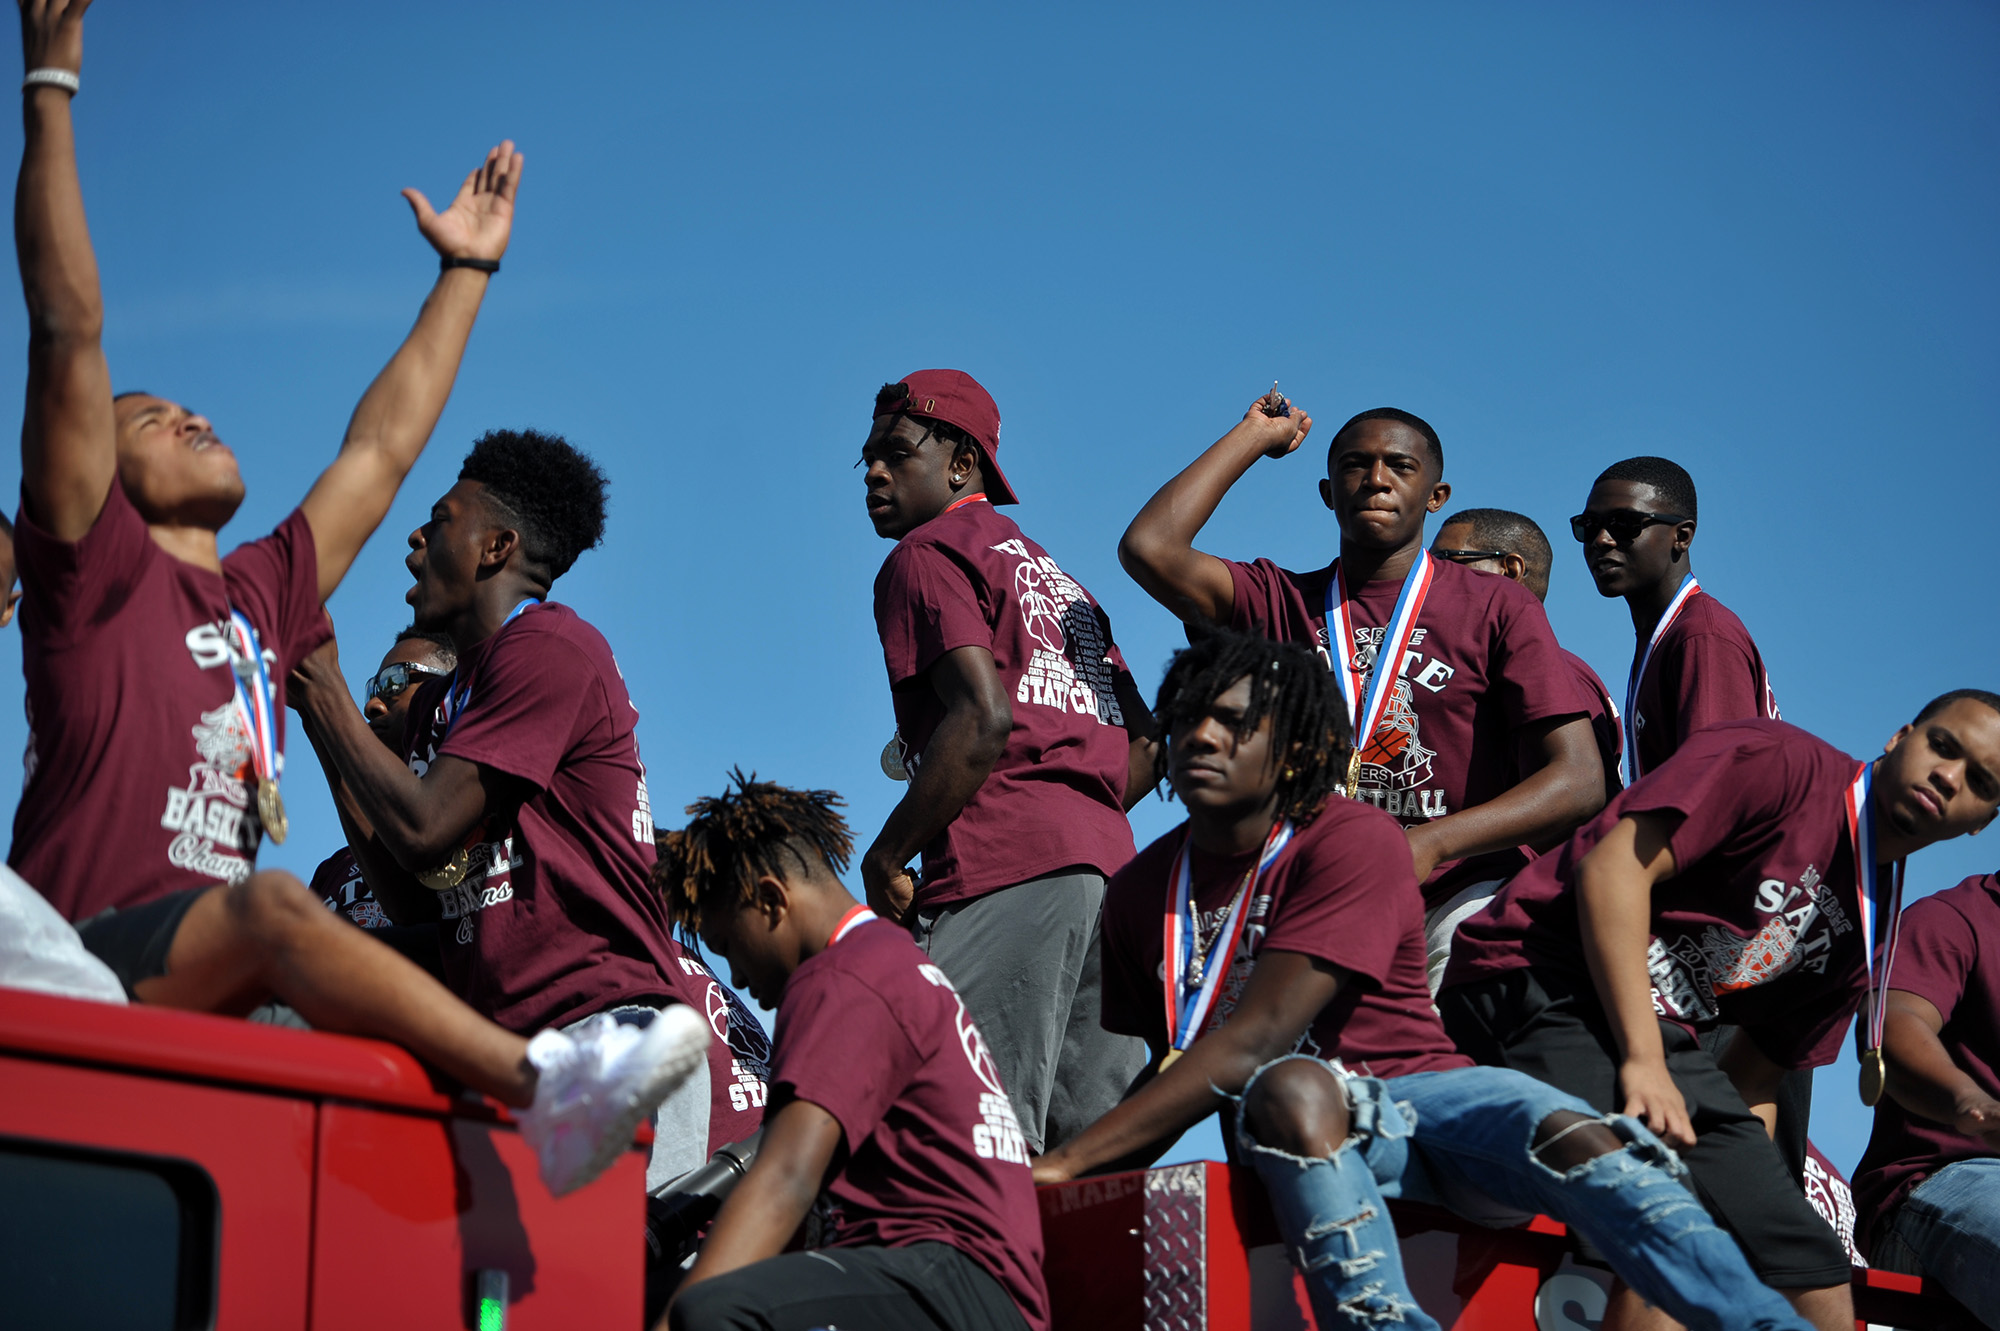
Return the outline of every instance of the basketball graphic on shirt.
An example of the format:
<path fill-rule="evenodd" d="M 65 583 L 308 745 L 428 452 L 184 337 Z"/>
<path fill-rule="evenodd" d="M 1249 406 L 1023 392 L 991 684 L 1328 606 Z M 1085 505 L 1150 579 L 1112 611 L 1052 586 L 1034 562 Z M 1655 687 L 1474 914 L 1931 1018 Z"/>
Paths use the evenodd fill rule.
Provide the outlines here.
<path fill-rule="evenodd" d="M 1380 723 L 1361 749 L 1360 785 L 1401 791 L 1421 787 L 1431 780 L 1435 752 L 1423 746 L 1419 738 L 1419 720 L 1412 703 L 1409 681 L 1398 679 L 1392 685 L 1390 698 Z"/>
<path fill-rule="evenodd" d="M 932 963 L 919 966 L 919 973 L 929 982 L 950 992 L 955 1002 L 954 1025 L 961 1049 L 975 1075 L 986 1088 L 994 1094 L 1004 1096 L 1005 1092 L 995 1062 L 983 1037 L 967 1010 L 962 998 L 941 969 Z"/>
<path fill-rule="evenodd" d="M 1016 567 L 1015 584 L 1025 626 L 1030 636 L 1049 652 L 1060 655 L 1065 651 L 1067 640 L 1062 628 L 1061 618 L 1065 605 L 1052 595 L 1048 576 L 1032 561 L 1024 560 Z"/>

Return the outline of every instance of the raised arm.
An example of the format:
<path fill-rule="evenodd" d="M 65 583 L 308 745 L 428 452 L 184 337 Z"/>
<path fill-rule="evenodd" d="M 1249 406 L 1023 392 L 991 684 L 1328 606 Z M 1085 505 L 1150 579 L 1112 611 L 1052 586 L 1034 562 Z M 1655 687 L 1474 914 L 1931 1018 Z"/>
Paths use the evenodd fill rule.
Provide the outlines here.
<path fill-rule="evenodd" d="M 25 144 L 14 209 L 17 255 L 29 319 L 29 369 L 22 437 L 22 490 L 28 512 L 35 522 L 60 540 L 73 541 L 88 533 L 100 513 L 116 471 L 115 433 L 109 372 L 101 344 L 103 310 L 96 263 L 89 236 L 77 170 L 69 91 L 39 84 L 24 92 Z M 80 72 L 83 15 L 91 0 L 19 0 L 25 67 Z"/>
<path fill-rule="evenodd" d="M 1576 890 L 1580 929 L 1586 962 L 1620 1051 L 1619 1083 L 1623 1113 L 1642 1120 L 1669 1145 L 1682 1150 L 1695 1144 L 1685 1100 L 1667 1070 L 1663 1042 L 1653 1004 L 1648 956 L 1653 888 L 1677 872 L 1670 845 L 1671 821 L 1652 813 L 1623 817 L 1580 863 Z"/>
<path fill-rule="evenodd" d="M 332 594 L 364 544 L 385 517 L 399 487 L 418 458 L 444 408 L 489 280 L 488 272 L 456 266 L 442 271 L 406 340 L 357 404 L 339 454 L 301 504 L 315 537 L 322 600 Z M 490 150 L 484 163 L 468 176 L 450 207 L 438 214 L 416 189 L 404 190 L 421 233 L 443 258 L 498 262 L 507 247 L 523 157 L 509 140 Z"/>
<path fill-rule="evenodd" d="M 1226 562 L 1194 548 L 1193 541 L 1233 484 L 1261 457 L 1282 457 L 1296 450 L 1310 431 L 1313 419 L 1295 407 L 1284 408 L 1282 399 L 1267 395 L 1252 403 L 1240 422 L 1162 488 L 1145 505 L 1126 530 L 1118 548 L 1121 565 L 1147 593 L 1185 623 L 1228 623 L 1233 612 L 1233 583 Z M 1272 414 L 1288 408 L 1289 415 Z"/>

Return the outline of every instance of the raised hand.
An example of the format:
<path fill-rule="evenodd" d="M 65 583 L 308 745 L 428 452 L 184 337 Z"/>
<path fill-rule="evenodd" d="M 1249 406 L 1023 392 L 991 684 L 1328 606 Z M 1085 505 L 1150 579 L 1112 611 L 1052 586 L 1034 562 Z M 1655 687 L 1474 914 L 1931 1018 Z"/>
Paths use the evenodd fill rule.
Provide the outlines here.
<path fill-rule="evenodd" d="M 411 187 L 401 192 L 412 208 L 421 233 L 443 257 L 499 261 L 510 238 L 514 201 L 525 158 L 509 140 L 490 150 L 483 164 L 468 176 L 448 209 L 437 213 L 423 193 Z M 31 0 L 22 0 L 24 12 Z"/>
<path fill-rule="evenodd" d="M 1296 450 L 1303 442 L 1312 427 L 1312 418 L 1295 405 L 1288 402 L 1274 390 L 1252 403 L 1237 429 L 1246 433 L 1260 444 L 1263 457 L 1280 458 Z"/>
<path fill-rule="evenodd" d="M 19 0 L 25 69 L 56 68 L 79 74 L 82 58 L 82 19 L 92 0 Z"/>

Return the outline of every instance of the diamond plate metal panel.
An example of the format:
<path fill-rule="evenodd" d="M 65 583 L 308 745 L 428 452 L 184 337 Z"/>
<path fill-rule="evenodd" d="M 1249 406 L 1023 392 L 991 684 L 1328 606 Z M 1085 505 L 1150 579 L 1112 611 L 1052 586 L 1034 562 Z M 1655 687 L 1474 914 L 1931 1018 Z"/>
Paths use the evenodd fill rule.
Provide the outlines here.
<path fill-rule="evenodd" d="M 1144 1331 L 1205 1331 L 1208 1321 L 1207 1274 L 1207 1204 L 1206 1165 L 1189 1164 L 1148 1171 L 1144 1196 Z"/>

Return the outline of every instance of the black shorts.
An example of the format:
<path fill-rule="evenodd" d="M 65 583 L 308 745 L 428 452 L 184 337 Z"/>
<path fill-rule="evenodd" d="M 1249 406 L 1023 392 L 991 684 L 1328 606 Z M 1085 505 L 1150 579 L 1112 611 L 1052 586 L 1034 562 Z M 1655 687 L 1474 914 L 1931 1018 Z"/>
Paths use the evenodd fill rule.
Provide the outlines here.
<path fill-rule="evenodd" d="M 1709 1054 L 1683 1028 L 1662 1022 L 1661 1029 L 1668 1069 L 1686 1102 L 1697 1144 L 1678 1153 L 1688 1168 L 1695 1191 L 1718 1224 L 1735 1237 L 1756 1274 L 1775 1289 L 1814 1289 L 1848 1284 L 1852 1272 L 1840 1237 L 1806 1200 L 1765 1129 Z M 1442 991 L 1438 1003 L 1447 1031 L 1463 1052 L 1483 1064 L 1513 1068 L 1572 1094 L 1607 1113 L 1623 1110 L 1617 1090 L 1618 1046 L 1595 995 L 1570 991 L 1525 969 Z"/>
<path fill-rule="evenodd" d="M 869 1331 L 1026 1331 L 1026 1320 L 999 1282 L 966 1254 L 939 1241 L 896 1247 L 842 1247 L 791 1253 L 759 1261 L 685 1290 L 677 1298 L 670 1324 L 672 1331 L 806 1331 L 813 1328 L 865 1328 Z"/>
<path fill-rule="evenodd" d="M 196 899 L 213 888 L 205 887 L 179 891 L 133 907 L 108 909 L 75 926 L 84 946 L 114 972 L 130 998 L 137 1000 L 136 985 L 166 973 L 169 950 L 185 915 Z"/>

